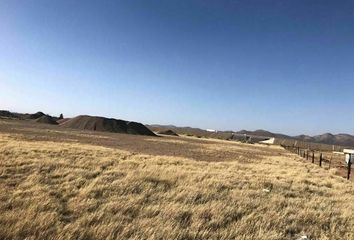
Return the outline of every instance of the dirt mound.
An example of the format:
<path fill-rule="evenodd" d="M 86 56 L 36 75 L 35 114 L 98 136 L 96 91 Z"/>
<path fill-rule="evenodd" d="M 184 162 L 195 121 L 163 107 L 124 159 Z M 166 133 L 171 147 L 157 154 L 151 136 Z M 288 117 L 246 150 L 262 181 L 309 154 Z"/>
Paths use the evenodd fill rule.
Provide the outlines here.
<path fill-rule="evenodd" d="M 112 132 L 119 133 L 126 133 L 131 134 L 142 135 L 155 136 L 155 134 L 142 124 L 135 122 L 131 122 L 109 118 L 99 117 L 93 116 L 81 115 L 66 121 L 60 124 L 60 126 L 85 130 L 102 131 Z"/>
<path fill-rule="evenodd" d="M 169 129 L 168 130 L 164 130 L 158 131 L 158 134 L 167 135 L 176 136 L 180 136 L 178 134 L 173 131 Z"/>
<path fill-rule="evenodd" d="M 58 124 L 53 117 L 52 117 L 48 115 L 43 115 L 45 116 L 42 116 L 34 120 L 35 122 L 47 124 L 51 124 L 56 125 Z"/>
<path fill-rule="evenodd" d="M 127 126 L 127 133 L 131 134 L 146 135 L 150 135 L 155 136 L 155 134 L 144 125 L 142 123 L 134 122 L 126 122 Z"/>
<path fill-rule="evenodd" d="M 71 119 L 72 118 L 66 118 L 60 119 L 60 117 L 57 121 L 58 124 L 61 124 Z"/>
<path fill-rule="evenodd" d="M 18 117 L 17 115 L 9 111 L 5 110 L 0 110 L 0 118 L 13 118 L 17 119 Z"/>
<path fill-rule="evenodd" d="M 47 116 L 42 112 L 36 112 L 38 113 L 30 114 L 26 114 L 28 119 L 37 119 L 43 116 Z"/>

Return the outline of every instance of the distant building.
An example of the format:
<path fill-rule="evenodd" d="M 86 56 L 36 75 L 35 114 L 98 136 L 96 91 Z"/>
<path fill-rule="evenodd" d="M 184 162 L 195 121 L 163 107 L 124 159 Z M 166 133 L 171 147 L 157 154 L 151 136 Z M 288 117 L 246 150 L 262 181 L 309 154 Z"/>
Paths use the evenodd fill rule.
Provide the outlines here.
<path fill-rule="evenodd" d="M 260 141 L 260 143 L 272 145 L 275 144 L 275 138 L 270 138 L 270 139 L 262 141 Z"/>
<path fill-rule="evenodd" d="M 354 150 L 352 149 L 344 149 L 343 151 L 345 155 L 345 160 L 348 165 L 349 162 L 353 163 L 354 161 Z"/>
<path fill-rule="evenodd" d="M 216 133 L 218 131 L 216 130 L 210 129 L 206 129 L 207 132 L 212 132 Z"/>

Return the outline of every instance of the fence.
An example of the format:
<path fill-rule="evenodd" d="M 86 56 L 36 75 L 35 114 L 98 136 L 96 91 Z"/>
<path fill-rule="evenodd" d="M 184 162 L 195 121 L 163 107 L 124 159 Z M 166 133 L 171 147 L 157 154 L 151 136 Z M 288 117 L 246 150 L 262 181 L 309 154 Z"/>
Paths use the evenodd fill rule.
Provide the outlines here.
<path fill-rule="evenodd" d="M 350 161 L 349 160 L 349 164 L 344 164 L 344 154 L 339 156 L 340 155 L 336 155 L 332 152 L 326 152 L 318 151 L 291 146 L 281 145 L 283 148 L 289 151 L 298 155 L 307 160 L 312 162 L 313 164 L 317 164 L 321 167 L 328 169 L 334 168 L 339 170 L 339 175 L 341 175 L 349 180 L 350 179 L 351 167 Z"/>

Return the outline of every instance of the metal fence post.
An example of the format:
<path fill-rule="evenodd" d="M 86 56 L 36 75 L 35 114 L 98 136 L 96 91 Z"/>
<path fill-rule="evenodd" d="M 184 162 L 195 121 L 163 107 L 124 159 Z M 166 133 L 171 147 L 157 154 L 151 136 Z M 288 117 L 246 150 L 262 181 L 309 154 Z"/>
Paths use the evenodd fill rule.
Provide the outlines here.
<path fill-rule="evenodd" d="M 312 153 L 312 163 L 314 163 L 315 157 L 314 150 Z"/>

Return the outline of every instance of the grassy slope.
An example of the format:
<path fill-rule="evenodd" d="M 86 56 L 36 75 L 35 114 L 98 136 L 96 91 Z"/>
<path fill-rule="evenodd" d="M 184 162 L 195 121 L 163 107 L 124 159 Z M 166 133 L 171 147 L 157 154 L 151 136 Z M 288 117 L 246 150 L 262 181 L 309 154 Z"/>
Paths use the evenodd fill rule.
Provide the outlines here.
<path fill-rule="evenodd" d="M 199 161 L 182 157 L 151 155 L 80 143 L 40 141 L 26 137 L 26 135 L 2 133 L 0 137 L 0 226 L 0 238 L 19 239 L 70 239 L 120 239 L 124 238 L 139 239 L 207 239 L 296 239 L 304 234 L 314 239 L 354 239 L 354 220 L 353 183 L 347 181 L 278 148 L 248 145 L 218 141 L 205 140 L 195 143 L 183 138 L 160 138 L 150 139 L 150 143 L 174 144 L 178 147 L 186 144 L 193 145 L 203 154 L 212 154 L 219 151 L 232 152 L 235 160 L 223 162 Z M 145 139 L 137 138 L 135 144 L 139 144 Z M 263 189 L 271 190 L 266 193 Z"/>

